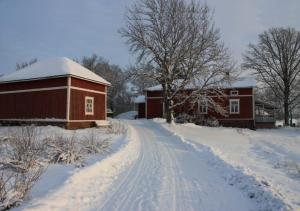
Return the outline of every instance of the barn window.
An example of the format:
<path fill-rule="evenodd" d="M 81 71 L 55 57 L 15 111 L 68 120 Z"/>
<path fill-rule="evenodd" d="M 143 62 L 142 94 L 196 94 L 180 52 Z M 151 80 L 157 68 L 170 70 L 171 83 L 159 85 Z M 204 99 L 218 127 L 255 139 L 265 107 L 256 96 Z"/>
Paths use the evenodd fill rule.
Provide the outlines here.
<path fill-rule="evenodd" d="M 94 113 L 94 98 L 92 97 L 85 97 L 85 114 L 88 115 L 93 115 Z"/>
<path fill-rule="evenodd" d="M 206 102 L 200 102 L 199 105 L 199 112 L 203 114 L 207 114 L 208 112 L 208 103 Z"/>
<path fill-rule="evenodd" d="M 240 103 L 239 99 L 230 99 L 230 113 L 234 114 L 238 114 L 240 111 Z"/>
<path fill-rule="evenodd" d="M 238 95 L 239 94 L 238 90 L 231 90 L 230 93 L 230 95 Z"/>

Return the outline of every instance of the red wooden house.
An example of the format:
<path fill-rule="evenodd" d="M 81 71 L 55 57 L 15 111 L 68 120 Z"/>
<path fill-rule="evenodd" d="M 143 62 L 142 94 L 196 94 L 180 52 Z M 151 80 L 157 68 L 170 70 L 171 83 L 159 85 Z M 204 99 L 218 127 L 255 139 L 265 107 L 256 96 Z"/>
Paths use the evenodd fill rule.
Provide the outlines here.
<path fill-rule="evenodd" d="M 71 129 L 89 127 L 98 124 L 106 124 L 106 115 L 107 87 L 111 85 L 109 82 L 77 63 L 67 58 L 57 58 L 38 62 L 30 66 L 23 69 L 4 76 L 0 78 L 0 124 L 16 124 L 31 123 L 60 125 Z"/>
<path fill-rule="evenodd" d="M 175 110 L 175 116 L 185 113 L 192 115 L 196 115 L 204 119 L 212 117 L 216 118 L 220 125 L 232 127 L 251 128 L 251 129 L 258 128 L 271 128 L 275 127 L 274 107 L 261 101 L 255 100 L 254 89 L 256 82 L 253 78 L 240 78 L 235 82 L 228 86 L 222 88 L 223 93 L 221 101 L 216 95 L 215 102 L 219 102 L 222 107 L 227 111 L 227 115 L 221 115 L 206 104 L 200 104 L 192 108 L 186 104 L 176 109 Z M 145 99 L 145 111 L 138 111 L 139 114 L 145 112 L 145 117 L 149 119 L 150 118 L 164 117 L 164 110 L 162 90 L 160 85 L 152 87 L 145 90 L 146 94 Z M 138 108 L 144 109 L 142 108 L 143 102 L 139 102 Z"/>

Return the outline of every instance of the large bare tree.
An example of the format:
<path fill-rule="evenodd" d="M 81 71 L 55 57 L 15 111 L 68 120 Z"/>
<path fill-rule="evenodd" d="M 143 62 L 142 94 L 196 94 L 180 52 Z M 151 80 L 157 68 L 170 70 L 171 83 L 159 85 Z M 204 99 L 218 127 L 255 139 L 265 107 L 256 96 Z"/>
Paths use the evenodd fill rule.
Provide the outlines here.
<path fill-rule="evenodd" d="M 285 125 L 289 125 L 289 116 L 293 109 L 297 107 L 297 103 L 299 103 L 300 93 L 300 32 L 292 28 L 272 28 L 259 35 L 259 40 L 256 45 L 252 44 L 249 45 L 248 50 L 244 58 L 243 68 L 245 68 L 254 70 L 259 79 L 270 88 L 271 88 L 275 95 L 283 104 Z"/>
<path fill-rule="evenodd" d="M 194 1 L 176 0 L 140 0 L 128 10 L 126 26 L 120 30 L 121 35 L 126 39 L 131 51 L 137 55 L 138 63 L 141 67 L 153 67 L 145 69 L 141 68 L 135 74 L 142 74 L 153 79 L 162 86 L 166 119 L 170 123 L 173 119 L 173 112 L 176 107 L 182 105 L 187 102 L 196 102 L 195 98 L 200 97 L 203 90 L 209 87 L 215 87 L 225 81 L 232 67 L 232 63 L 225 47 L 220 41 L 220 37 L 219 30 L 214 27 L 214 23 L 212 19 L 212 13 L 207 5 L 198 3 Z M 193 91 L 187 95 L 180 95 L 181 91 L 187 87 L 193 87 Z M 214 101 L 209 99 L 212 104 Z M 181 96 L 180 100 L 177 99 Z"/>
<path fill-rule="evenodd" d="M 89 57 L 83 57 L 81 62 L 83 66 L 94 72 L 110 82 L 111 82 L 112 86 L 108 90 L 108 99 L 107 103 L 109 108 L 112 109 L 115 115 L 124 112 L 128 111 L 132 108 L 131 101 L 131 95 L 127 91 L 127 87 L 128 79 L 127 72 L 121 70 L 121 68 L 116 65 L 113 65 L 101 57 L 94 54 Z"/>

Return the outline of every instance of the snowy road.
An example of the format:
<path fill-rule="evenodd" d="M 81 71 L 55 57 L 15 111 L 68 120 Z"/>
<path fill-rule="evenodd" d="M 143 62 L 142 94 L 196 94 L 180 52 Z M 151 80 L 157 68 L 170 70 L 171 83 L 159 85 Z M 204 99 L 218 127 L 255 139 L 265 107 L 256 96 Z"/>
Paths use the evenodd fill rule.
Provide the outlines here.
<path fill-rule="evenodd" d="M 55 190 L 53 190 L 45 197 L 38 199 L 34 199 L 29 206 L 22 208 L 26 210 L 101 210 L 110 211 L 114 210 L 123 211 L 153 211 L 157 210 L 162 211 L 184 210 L 227 211 L 258 210 L 258 204 L 239 189 L 229 185 L 223 176 L 222 168 L 216 168 L 212 163 L 214 159 L 213 155 L 205 148 L 197 150 L 190 145 L 183 142 L 181 138 L 168 131 L 158 124 L 152 121 L 141 120 L 139 121 L 126 121 L 130 125 L 131 135 L 131 140 L 126 147 L 108 158 L 93 165 L 88 168 L 84 168 L 70 178 L 67 183 Z"/>
<path fill-rule="evenodd" d="M 188 211 L 189 210 L 226 210 L 230 211 L 239 210 L 256 210 L 255 203 L 245 196 L 238 190 L 226 183 L 221 174 L 209 165 L 209 157 L 206 157 L 206 153 L 201 153 L 190 146 L 182 142 L 180 138 L 167 131 L 157 124 L 150 121 L 132 121 L 131 124 L 138 134 L 138 139 L 141 143 L 141 152 L 139 157 L 135 163 L 124 173 L 119 178 L 112 187 L 112 191 L 107 196 L 105 200 L 98 209 L 103 210 L 180 210 Z"/>

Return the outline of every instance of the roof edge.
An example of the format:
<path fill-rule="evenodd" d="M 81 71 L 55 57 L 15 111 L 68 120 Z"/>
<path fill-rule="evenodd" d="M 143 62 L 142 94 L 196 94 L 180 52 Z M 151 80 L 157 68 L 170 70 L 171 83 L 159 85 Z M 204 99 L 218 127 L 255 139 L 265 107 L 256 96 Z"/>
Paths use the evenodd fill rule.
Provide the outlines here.
<path fill-rule="evenodd" d="M 0 79 L 0 84 L 16 83 L 21 82 L 35 81 L 40 80 L 50 79 L 54 78 L 71 77 L 77 78 L 92 82 L 105 85 L 110 87 L 111 85 L 111 83 L 105 83 L 93 80 L 78 76 L 70 74 L 66 74 L 64 75 L 60 75 L 45 77 L 34 78 L 28 79 L 24 79 L 9 81 L 1 81 Z"/>

